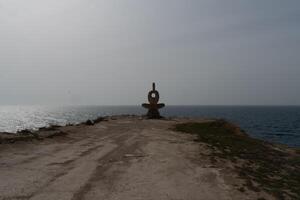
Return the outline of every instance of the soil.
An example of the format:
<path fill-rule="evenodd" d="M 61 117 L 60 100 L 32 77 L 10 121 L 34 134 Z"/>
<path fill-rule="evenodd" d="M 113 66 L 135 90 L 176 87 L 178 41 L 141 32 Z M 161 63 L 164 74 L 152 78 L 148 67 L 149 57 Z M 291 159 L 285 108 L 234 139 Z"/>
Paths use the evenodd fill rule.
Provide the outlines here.
<path fill-rule="evenodd" d="M 274 199 L 274 197 L 263 191 L 253 191 L 244 186 L 245 182 L 235 170 L 231 161 L 212 156 L 211 149 L 206 144 L 195 141 L 197 136 L 189 134 L 182 134 L 171 129 L 177 124 L 194 121 L 202 123 L 203 119 L 184 119 L 148 120 L 135 116 L 120 117 L 111 118 L 92 125 L 81 124 L 76 126 L 57 127 L 53 130 L 48 130 L 56 133 L 53 137 L 35 138 L 0 144 L 0 200 L 24 199 L 41 200 L 98 200 L 102 199 L 109 200 L 183 200 L 262 199 Z"/>

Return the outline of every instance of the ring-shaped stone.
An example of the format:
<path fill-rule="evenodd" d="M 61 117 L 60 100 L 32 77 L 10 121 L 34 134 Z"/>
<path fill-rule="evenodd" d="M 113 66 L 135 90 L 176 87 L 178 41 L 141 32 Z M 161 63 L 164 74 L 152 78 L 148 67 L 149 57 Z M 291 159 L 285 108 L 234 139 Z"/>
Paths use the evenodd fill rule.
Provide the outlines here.
<path fill-rule="evenodd" d="M 159 100 L 159 95 L 158 91 L 154 90 L 153 90 L 149 92 L 148 95 L 148 100 L 150 104 L 157 104 Z M 152 96 L 154 93 L 154 97 Z"/>

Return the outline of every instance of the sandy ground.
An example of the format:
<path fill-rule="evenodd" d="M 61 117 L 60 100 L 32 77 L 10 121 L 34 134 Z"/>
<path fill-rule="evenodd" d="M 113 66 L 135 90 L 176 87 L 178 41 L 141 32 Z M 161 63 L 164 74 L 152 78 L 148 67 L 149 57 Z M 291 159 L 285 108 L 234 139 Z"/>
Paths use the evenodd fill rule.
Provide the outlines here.
<path fill-rule="evenodd" d="M 266 193 L 257 193 L 248 190 L 240 191 L 239 189 L 243 183 L 234 172 L 229 161 L 212 163 L 209 154 L 209 149 L 206 145 L 194 142 L 194 136 L 175 132 L 169 129 L 175 124 L 186 120 L 144 120 L 137 117 L 120 117 L 115 119 L 99 123 L 93 126 L 80 125 L 59 128 L 68 134 L 64 136 L 59 136 L 40 141 L 36 140 L 23 142 L 19 141 L 13 144 L 0 144 L 0 200 L 22 199 L 43 200 L 79 200 L 83 199 L 96 200 L 136 200 L 140 199 L 153 200 L 167 200 L 254 199 L 260 198 L 271 199 Z"/>

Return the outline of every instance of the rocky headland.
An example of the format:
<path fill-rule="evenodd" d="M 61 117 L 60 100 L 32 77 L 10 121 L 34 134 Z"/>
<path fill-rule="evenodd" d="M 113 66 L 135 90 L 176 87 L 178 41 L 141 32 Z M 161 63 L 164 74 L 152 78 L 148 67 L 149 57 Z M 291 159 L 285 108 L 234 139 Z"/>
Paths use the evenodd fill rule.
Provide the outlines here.
<path fill-rule="evenodd" d="M 300 151 L 296 149 L 251 138 L 237 126 L 223 120 L 183 118 L 173 118 L 157 120 L 150 120 L 137 116 L 115 116 L 101 118 L 74 125 L 44 127 L 36 131 L 25 130 L 16 134 L 0 133 L 0 200 L 15 199 L 34 199 L 49 200 L 58 199 L 62 200 L 99 199 L 121 199 L 125 200 L 142 199 L 182 199 L 186 200 L 199 199 L 300 199 Z"/>

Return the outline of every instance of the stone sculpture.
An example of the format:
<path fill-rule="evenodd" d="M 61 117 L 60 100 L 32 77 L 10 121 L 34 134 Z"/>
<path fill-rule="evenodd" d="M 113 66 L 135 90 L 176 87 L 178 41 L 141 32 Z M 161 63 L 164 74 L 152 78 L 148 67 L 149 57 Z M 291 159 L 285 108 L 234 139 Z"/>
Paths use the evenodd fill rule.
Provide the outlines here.
<path fill-rule="evenodd" d="M 159 93 L 156 89 L 155 87 L 155 83 L 152 84 L 152 89 L 148 94 L 148 98 L 149 104 L 146 103 L 142 104 L 143 107 L 147 109 L 148 109 L 147 117 L 150 119 L 159 119 L 163 117 L 161 115 L 160 117 L 159 109 L 160 109 L 166 106 L 162 103 L 158 103 L 159 101 Z"/>

